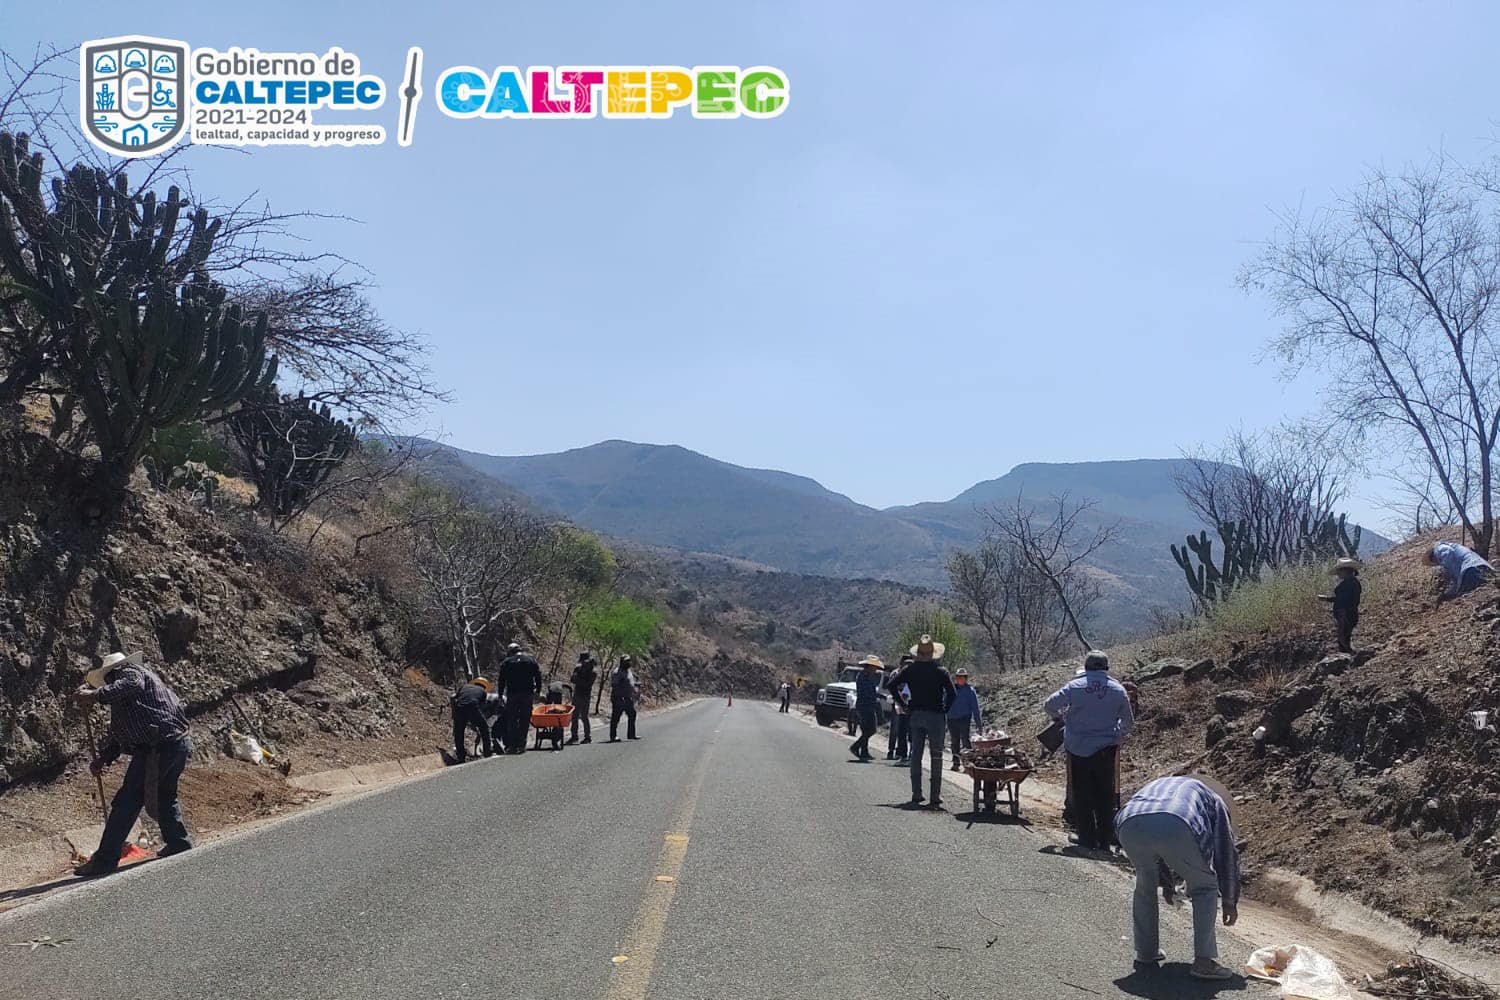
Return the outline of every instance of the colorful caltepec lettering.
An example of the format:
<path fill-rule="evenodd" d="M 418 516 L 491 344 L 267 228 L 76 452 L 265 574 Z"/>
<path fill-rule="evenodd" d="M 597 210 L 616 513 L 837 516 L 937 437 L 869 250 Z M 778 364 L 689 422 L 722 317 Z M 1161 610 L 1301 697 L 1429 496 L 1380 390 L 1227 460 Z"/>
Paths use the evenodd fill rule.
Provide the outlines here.
<path fill-rule="evenodd" d="M 531 119 L 606 118 L 666 119 L 687 108 L 694 118 L 771 118 L 783 113 L 791 97 L 788 75 L 773 67 L 698 66 L 529 67 L 524 73 L 516 66 L 500 66 L 488 72 L 472 66 L 454 66 L 438 76 L 438 102 L 444 113 L 455 118 Z"/>

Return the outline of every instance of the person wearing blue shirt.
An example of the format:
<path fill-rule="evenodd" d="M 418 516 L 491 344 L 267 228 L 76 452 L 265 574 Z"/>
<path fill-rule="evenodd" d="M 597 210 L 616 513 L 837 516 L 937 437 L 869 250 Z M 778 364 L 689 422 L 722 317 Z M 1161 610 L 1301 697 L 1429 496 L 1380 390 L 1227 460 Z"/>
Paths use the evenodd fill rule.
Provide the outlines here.
<path fill-rule="evenodd" d="M 1083 672 L 1045 700 L 1044 709 L 1050 718 L 1063 720 L 1064 744 L 1069 756 L 1080 847 L 1109 850 L 1113 827 L 1115 800 L 1115 766 L 1120 742 L 1133 729 L 1134 719 L 1128 694 L 1123 686 L 1108 674 L 1108 657 L 1103 651 L 1093 650 L 1086 655 Z"/>
<path fill-rule="evenodd" d="M 1241 883 L 1238 854 L 1231 813 L 1233 801 L 1226 789 L 1209 777 L 1176 776 L 1157 779 L 1142 787 L 1120 811 L 1116 821 L 1117 836 L 1136 873 L 1136 884 L 1133 902 L 1134 945 L 1137 965 L 1156 966 L 1165 958 L 1159 947 L 1159 914 L 1156 894 L 1162 867 L 1183 878 L 1192 903 L 1195 956 L 1189 974 L 1198 979 L 1225 980 L 1234 974 L 1217 962 L 1215 911 L 1222 902 L 1223 924 L 1231 927 L 1237 920 Z M 1170 902 L 1173 888 L 1169 882 L 1162 890 Z"/>
<path fill-rule="evenodd" d="M 861 735 L 850 748 L 857 760 L 866 761 L 873 759 L 868 749 L 869 740 L 879 727 L 879 696 L 882 680 L 883 661 L 873 655 L 868 655 L 858 663 L 863 669 L 856 679 L 856 702 L 855 709 Z"/>
<path fill-rule="evenodd" d="M 1439 597 L 1439 602 L 1452 599 L 1471 592 L 1494 577 L 1494 570 L 1491 564 L 1476 552 L 1461 544 L 1450 542 L 1439 542 L 1433 546 L 1428 555 L 1428 563 L 1440 567 L 1446 586 L 1445 592 Z"/>
<path fill-rule="evenodd" d="M 968 681 L 969 675 L 967 669 L 961 668 L 954 674 L 955 698 L 946 713 L 946 717 L 953 759 L 951 769 L 958 772 L 961 768 L 960 751 L 971 748 L 971 729 L 982 731 L 982 715 L 977 693 Z"/>

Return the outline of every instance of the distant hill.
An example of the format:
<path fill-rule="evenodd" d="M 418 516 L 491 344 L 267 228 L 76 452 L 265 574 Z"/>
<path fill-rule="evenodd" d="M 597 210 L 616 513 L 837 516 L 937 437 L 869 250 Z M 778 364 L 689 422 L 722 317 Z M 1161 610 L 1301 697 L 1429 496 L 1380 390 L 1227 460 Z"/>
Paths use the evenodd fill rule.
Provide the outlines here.
<path fill-rule="evenodd" d="M 951 499 L 880 510 L 860 504 L 806 477 L 770 470 L 743 468 L 677 446 L 608 441 L 555 454 L 512 457 L 492 456 L 439 445 L 437 462 L 450 467 L 445 475 L 475 492 L 471 471 L 497 482 L 497 497 L 519 490 L 539 505 L 592 530 L 652 545 L 731 556 L 790 573 L 888 580 L 929 588 L 946 588 L 945 560 L 954 548 L 976 545 L 988 524 L 981 509 L 1023 497 L 1036 504 L 1064 492 L 1095 504 L 1084 525 L 1120 522 L 1119 541 L 1098 553 L 1091 565 L 1106 590 L 1095 612 L 1100 632 L 1107 637 L 1127 634 L 1145 625 L 1151 606 L 1185 607 L 1186 588 L 1168 547 L 1199 527 L 1197 518 L 1175 489 L 1173 475 L 1184 463 L 1176 458 L 1058 464 L 1026 463 L 995 479 L 980 482 Z M 1389 544 L 1366 532 L 1371 552 Z"/>

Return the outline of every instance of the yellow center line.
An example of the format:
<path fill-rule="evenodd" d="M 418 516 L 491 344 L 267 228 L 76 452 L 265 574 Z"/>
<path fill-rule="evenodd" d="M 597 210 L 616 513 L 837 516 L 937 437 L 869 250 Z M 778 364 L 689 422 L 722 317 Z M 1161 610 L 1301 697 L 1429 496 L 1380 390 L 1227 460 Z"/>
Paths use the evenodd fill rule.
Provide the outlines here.
<path fill-rule="evenodd" d="M 615 966 L 604 994 L 605 1000 L 644 1000 L 651 978 L 690 841 L 689 832 L 703 785 L 712 748 L 717 741 L 716 735 L 703 749 L 688 781 L 685 793 L 670 824 L 649 885 L 618 953 L 613 960 Z"/>

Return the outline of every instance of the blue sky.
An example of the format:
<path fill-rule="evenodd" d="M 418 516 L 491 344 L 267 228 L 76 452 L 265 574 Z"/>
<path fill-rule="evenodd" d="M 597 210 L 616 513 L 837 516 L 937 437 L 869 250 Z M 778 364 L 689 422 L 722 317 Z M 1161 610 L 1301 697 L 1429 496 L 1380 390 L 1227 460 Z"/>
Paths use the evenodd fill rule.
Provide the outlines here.
<path fill-rule="evenodd" d="M 372 270 L 385 316 L 430 338 L 433 373 L 455 396 L 428 421 L 458 446 L 502 455 L 553 451 L 614 437 L 684 445 L 736 463 L 789 469 L 876 506 L 947 498 L 1020 462 L 1169 456 L 1241 423 L 1255 428 L 1317 408 L 1317 382 L 1282 383 L 1261 351 L 1277 327 L 1266 303 L 1237 289 L 1235 274 L 1286 206 L 1325 204 L 1373 165 L 1397 166 L 1441 148 L 1471 162 L 1493 153 L 1497 107 L 1493 50 L 1500 8 L 1481 4 L 1411 4 L 1063 4 L 818 2 L 801 4 L 209 3 L 0 3 L 0 40 L 13 51 L 131 32 L 181 38 L 195 46 L 357 52 L 367 70 L 396 81 L 408 45 L 425 47 L 428 87 L 410 149 L 192 151 L 197 185 L 230 201 L 256 192 L 277 209 L 310 209 L 359 219 L 307 230 Z M 774 64 L 790 74 L 793 102 L 776 120 L 530 123 L 446 120 L 432 104 L 435 72 L 448 66 L 638 64 Z M 1374 518 L 1375 485 L 1353 506 Z"/>

